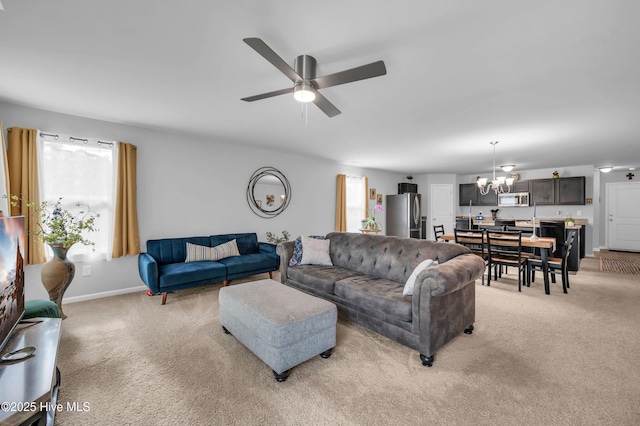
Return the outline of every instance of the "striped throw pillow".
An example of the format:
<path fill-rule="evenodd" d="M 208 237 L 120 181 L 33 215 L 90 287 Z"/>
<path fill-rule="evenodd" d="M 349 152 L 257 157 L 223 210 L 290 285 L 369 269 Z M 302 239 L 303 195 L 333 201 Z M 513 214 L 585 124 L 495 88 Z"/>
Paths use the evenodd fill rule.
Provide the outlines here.
<path fill-rule="evenodd" d="M 213 261 L 233 256 L 238 256 L 240 255 L 235 238 L 230 241 L 214 247 L 201 246 L 187 242 L 186 245 L 186 258 L 185 262 L 208 261 Z"/>

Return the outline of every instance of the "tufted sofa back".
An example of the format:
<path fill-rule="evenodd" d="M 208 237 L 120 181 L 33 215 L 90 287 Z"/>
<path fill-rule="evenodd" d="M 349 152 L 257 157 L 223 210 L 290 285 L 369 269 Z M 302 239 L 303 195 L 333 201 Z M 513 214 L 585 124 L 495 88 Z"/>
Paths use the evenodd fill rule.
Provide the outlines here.
<path fill-rule="evenodd" d="M 433 259 L 443 263 L 456 256 L 471 252 L 468 248 L 456 244 L 390 236 L 337 232 L 333 232 L 326 235 L 330 242 L 330 255 L 333 265 L 356 271 L 364 274 L 387 279 L 402 283 L 406 282 L 415 267 L 425 259 Z"/>

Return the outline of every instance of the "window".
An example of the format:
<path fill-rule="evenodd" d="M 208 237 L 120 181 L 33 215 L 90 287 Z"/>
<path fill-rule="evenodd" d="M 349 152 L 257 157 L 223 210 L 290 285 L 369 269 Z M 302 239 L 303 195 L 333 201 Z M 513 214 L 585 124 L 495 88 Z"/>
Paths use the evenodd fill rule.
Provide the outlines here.
<path fill-rule="evenodd" d="M 117 143 L 101 142 L 95 140 L 75 138 L 60 134 L 55 140 L 53 135 L 40 132 L 38 142 L 38 152 L 41 200 L 52 204 L 62 197 L 62 207 L 74 214 L 86 208 L 86 206 L 76 206 L 77 203 L 87 204 L 101 216 L 95 221 L 98 231 L 84 236 L 95 243 L 95 247 L 76 244 L 69 250 L 68 255 L 72 261 L 78 261 L 98 259 L 110 259 L 113 232 L 115 192 L 115 175 L 114 168 L 117 161 Z M 49 247 L 47 256 L 52 257 Z"/>
<path fill-rule="evenodd" d="M 365 204 L 366 200 L 366 185 L 364 177 L 356 176 L 346 176 L 346 202 L 347 210 L 346 214 L 347 220 L 347 232 L 358 232 L 362 226 L 362 222 L 365 218 L 365 212 L 366 208 Z"/>

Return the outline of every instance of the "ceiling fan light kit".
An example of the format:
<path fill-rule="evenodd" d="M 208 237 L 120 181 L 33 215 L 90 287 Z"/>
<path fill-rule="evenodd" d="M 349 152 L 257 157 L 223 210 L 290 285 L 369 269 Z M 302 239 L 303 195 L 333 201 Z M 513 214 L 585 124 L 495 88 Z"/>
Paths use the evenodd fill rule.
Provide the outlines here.
<path fill-rule="evenodd" d="M 294 99 L 303 103 L 312 102 L 330 118 L 342 113 L 317 90 L 321 89 L 387 74 L 383 60 L 340 72 L 316 78 L 316 69 L 317 61 L 310 55 L 300 55 L 295 59 L 293 69 L 265 43 L 260 38 L 246 38 L 242 40 L 251 47 L 290 79 L 293 83 L 293 87 L 244 98 L 242 100 L 250 102 L 293 92 Z"/>

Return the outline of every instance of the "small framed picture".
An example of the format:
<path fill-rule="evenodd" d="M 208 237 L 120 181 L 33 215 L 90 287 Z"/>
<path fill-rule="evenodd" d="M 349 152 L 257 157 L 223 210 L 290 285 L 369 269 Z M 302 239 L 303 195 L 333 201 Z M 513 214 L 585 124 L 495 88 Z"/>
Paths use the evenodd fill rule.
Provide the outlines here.
<path fill-rule="evenodd" d="M 369 199 L 374 200 L 376 199 L 376 189 L 374 188 L 370 188 L 369 191 Z"/>
<path fill-rule="evenodd" d="M 378 205 L 382 205 L 383 201 L 383 194 L 377 194 L 377 203 Z"/>

